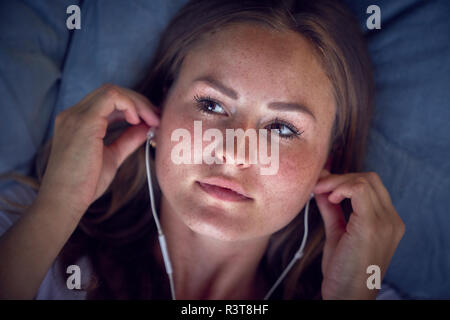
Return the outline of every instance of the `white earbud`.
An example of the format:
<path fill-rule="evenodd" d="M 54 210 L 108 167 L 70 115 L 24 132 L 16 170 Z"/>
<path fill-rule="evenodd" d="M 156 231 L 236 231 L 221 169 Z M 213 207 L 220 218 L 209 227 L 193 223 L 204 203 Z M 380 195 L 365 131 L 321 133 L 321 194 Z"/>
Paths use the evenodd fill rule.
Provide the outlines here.
<path fill-rule="evenodd" d="M 150 128 L 147 134 L 147 139 L 151 140 L 153 139 L 155 135 L 154 128 Z"/>
<path fill-rule="evenodd" d="M 156 144 L 155 140 L 154 142 L 153 140 L 155 136 L 155 128 L 151 127 L 147 133 L 147 140 L 154 149 L 156 145 Z"/>

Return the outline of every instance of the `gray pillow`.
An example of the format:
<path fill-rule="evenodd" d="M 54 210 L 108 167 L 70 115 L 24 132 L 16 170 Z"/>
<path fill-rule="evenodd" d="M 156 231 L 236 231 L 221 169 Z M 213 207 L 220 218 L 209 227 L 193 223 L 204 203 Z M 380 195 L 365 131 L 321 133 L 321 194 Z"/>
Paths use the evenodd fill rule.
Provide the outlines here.
<path fill-rule="evenodd" d="M 65 24 L 67 5 L 79 3 L 73 0 L 49 1 L 17 0 L 2 0 L 0 6 L 0 94 L 2 98 L 0 102 L 0 173 L 15 169 L 23 173 L 28 173 L 31 161 L 37 149 L 42 143 L 47 135 L 59 90 L 63 67 L 70 36 Z"/>
<path fill-rule="evenodd" d="M 450 187 L 450 38 L 450 2 L 446 0 L 398 0 L 394 1 L 382 0 L 345 0 L 359 18 L 366 33 L 375 70 L 376 92 L 376 112 L 369 138 L 369 147 L 365 165 L 365 171 L 377 171 L 389 191 L 395 206 L 406 225 L 406 231 L 384 278 L 407 296 L 413 298 L 450 298 L 450 232 L 450 198 L 448 194 Z M 367 30 L 366 21 L 370 14 L 366 13 L 367 6 L 377 4 L 381 10 L 381 30 Z"/>

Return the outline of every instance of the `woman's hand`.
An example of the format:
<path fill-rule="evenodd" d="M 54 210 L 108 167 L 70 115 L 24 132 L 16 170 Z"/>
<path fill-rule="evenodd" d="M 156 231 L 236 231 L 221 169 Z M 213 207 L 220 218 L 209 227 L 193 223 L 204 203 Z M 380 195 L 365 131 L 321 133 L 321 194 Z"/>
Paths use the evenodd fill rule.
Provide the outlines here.
<path fill-rule="evenodd" d="M 321 213 L 325 226 L 326 240 L 323 254 L 322 267 L 323 276 L 322 289 L 322 299 L 375 299 L 378 292 L 376 289 L 369 290 L 367 286 L 367 279 L 371 274 L 367 274 L 367 267 L 371 265 L 379 266 L 381 273 L 381 282 L 392 257 L 404 233 L 405 227 L 403 222 L 394 207 L 387 191 L 378 175 L 372 172 L 341 174 L 331 174 L 324 168 L 314 190 L 316 202 Z M 340 203 L 344 198 L 350 198 L 353 210 L 347 223 L 346 223 Z"/>
<path fill-rule="evenodd" d="M 159 121 L 155 107 L 142 95 L 134 91 L 109 84 L 106 84 L 92 92 L 77 104 L 63 111 L 56 116 L 50 155 L 48 163 L 39 193 L 40 197 L 54 200 L 55 198 L 82 215 L 90 205 L 104 193 L 112 181 L 118 169 L 126 158 L 138 148 L 146 139 L 146 134 L 150 127 L 158 127 Z M 103 142 L 109 124 L 124 119 L 132 125 L 118 138 L 111 144 L 107 146 Z"/>

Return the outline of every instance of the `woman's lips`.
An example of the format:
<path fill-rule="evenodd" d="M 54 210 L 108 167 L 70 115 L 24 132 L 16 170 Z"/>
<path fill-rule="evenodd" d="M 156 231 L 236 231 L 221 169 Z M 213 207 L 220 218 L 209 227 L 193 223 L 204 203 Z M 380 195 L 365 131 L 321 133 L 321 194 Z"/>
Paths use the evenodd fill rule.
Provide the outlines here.
<path fill-rule="evenodd" d="M 209 184 L 197 181 L 196 183 L 206 192 L 212 196 L 218 199 L 229 201 L 247 201 L 252 199 L 243 195 L 226 188 L 224 188 Z"/>

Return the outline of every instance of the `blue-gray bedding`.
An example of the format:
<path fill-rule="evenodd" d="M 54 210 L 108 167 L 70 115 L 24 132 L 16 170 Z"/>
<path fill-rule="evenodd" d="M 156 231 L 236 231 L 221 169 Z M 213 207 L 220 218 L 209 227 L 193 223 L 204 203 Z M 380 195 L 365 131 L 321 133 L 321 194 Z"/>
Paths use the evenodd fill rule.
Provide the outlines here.
<path fill-rule="evenodd" d="M 450 217 L 449 213 L 450 165 L 450 1 L 443 0 L 344 0 L 358 17 L 365 31 L 375 70 L 376 92 L 376 111 L 370 134 L 365 170 L 377 171 L 390 193 L 394 204 L 406 224 L 406 231 L 384 279 L 407 298 L 450 298 Z M 56 114 L 78 102 L 88 93 L 106 81 L 131 88 L 145 71 L 160 33 L 170 18 L 186 0 L 157 0 L 101 1 L 57 0 L 51 1 L 3 0 L 0 5 L 0 173 L 13 169 L 27 173 L 37 148 L 52 135 L 53 121 Z M 69 31 L 66 27 L 66 7 L 77 3 L 81 8 L 81 30 Z M 374 4 L 381 8 L 381 30 L 366 30 L 367 7 Z"/>

